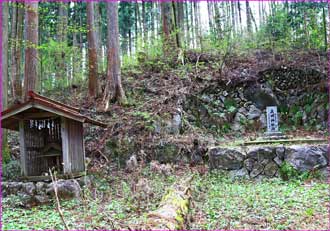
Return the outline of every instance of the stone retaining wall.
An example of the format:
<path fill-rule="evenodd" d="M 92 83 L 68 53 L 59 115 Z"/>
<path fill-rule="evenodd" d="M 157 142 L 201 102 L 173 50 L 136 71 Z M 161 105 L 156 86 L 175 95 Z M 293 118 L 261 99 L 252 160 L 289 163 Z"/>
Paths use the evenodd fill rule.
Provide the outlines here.
<path fill-rule="evenodd" d="M 320 145 L 294 145 L 288 146 L 280 145 L 276 146 L 268 145 L 270 146 L 238 147 L 216 147 L 210 148 L 208 153 L 209 157 L 209 164 L 211 169 L 215 169 L 228 170 L 233 177 L 255 178 L 264 176 L 271 177 L 279 176 L 279 169 L 284 161 L 291 165 L 295 169 L 302 172 L 304 171 L 319 170 L 324 173 L 327 173 L 326 169 L 329 164 L 328 144 L 322 144 Z"/>
<path fill-rule="evenodd" d="M 29 208 L 38 205 L 50 203 L 54 197 L 54 190 L 53 183 L 47 182 L 2 182 L 2 196 L 6 197 L 10 195 L 14 195 L 18 197 L 13 206 L 18 207 L 24 207 Z M 67 199 L 80 198 L 81 192 L 81 187 L 86 185 L 87 186 L 91 185 L 91 181 L 89 177 L 82 177 L 77 179 L 61 180 L 63 179 L 57 181 L 57 185 L 58 197 L 61 199 Z"/>

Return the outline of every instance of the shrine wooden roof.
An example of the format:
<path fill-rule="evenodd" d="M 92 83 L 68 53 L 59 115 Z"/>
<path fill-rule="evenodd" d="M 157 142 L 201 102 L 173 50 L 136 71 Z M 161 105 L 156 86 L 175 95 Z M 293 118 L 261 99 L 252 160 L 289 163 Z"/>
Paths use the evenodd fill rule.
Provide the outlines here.
<path fill-rule="evenodd" d="M 18 121 L 22 120 L 45 119 L 60 116 L 77 121 L 83 123 L 88 123 L 99 126 L 106 127 L 106 124 L 95 120 L 83 115 L 79 111 L 79 109 L 62 103 L 40 95 L 32 91 L 28 92 L 28 100 L 22 103 L 14 105 L 1 113 L 1 127 L 4 128 L 14 130 L 19 130 L 19 125 Z"/>

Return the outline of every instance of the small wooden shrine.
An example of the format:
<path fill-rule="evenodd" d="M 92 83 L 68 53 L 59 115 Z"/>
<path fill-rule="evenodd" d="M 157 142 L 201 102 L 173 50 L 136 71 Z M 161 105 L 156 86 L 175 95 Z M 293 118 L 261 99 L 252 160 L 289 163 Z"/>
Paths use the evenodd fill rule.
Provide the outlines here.
<path fill-rule="evenodd" d="M 85 171 L 85 157 L 83 135 L 83 123 L 88 123 L 104 127 L 106 124 L 93 120 L 81 114 L 78 109 L 47 98 L 30 91 L 29 96 L 27 101 L 23 103 L 15 105 L 1 113 L 1 127 L 7 129 L 19 131 L 20 143 L 20 154 L 22 174 L 23 178 L 34 179 L 46 175 L 50 169 L 55 169 L 60 176 L 71 177 L 76 176 Z"/>

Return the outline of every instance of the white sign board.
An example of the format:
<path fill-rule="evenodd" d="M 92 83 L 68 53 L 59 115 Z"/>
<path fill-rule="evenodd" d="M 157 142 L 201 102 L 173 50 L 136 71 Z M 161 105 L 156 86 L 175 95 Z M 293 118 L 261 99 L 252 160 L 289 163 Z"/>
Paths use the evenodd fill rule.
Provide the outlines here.
<path fill-rule="evenodd" d="M 277 107 L 275 106 L 271 106 L 266 108 L 267 114 L 267 132 L 271 133 L 274 132 L 278 132 L 278 122 Z"/>

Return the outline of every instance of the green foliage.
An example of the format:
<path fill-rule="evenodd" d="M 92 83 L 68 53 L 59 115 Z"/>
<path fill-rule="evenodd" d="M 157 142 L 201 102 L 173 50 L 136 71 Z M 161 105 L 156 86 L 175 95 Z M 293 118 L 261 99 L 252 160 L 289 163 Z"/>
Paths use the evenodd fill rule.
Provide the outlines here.
<path fill-rule="evenodd" d="M 237 107 L 237 102 L 236 104 L 235 100 L 228 98 L 226 98 L 224 102 L 224 107 L 230 112 L 235 112 L 235 111 Z"/>
<path fill-rule="evenodd" d="M 204 218 L 197 223 L 193 222 L 190 227 L 192 229 L 238 229 L 242 230 L 253 229 L 304 229 L 308 228 L 319 229 L 328 224 L 327 207 L 323 200 L 330 201 L 328 196 L 329 185 L 325 183 L 316 183 L 312 187 L 308 187 L 292 182 L 285 182 L 278 179 L 268 179 L 257 182 L 248 180 L 232 180 L 225 174 L 219 171 L 201 176 L 197 176 L 193 184 L 193 196 L 195 203 L 192 213 Z M 316 221 L 307 218 L 314 218 L 320 214 L 320 220 Z"/>
<path fill-rule="evenodd" d="M 153 72 L 165 72 L 169 70 L 170 69 L 169 62 L 171 60 L 167 60 L 171 57 L 164 57 L 163 52 L 163 40 L 161 39 L 154 39 L 148 43 L 143 42 L 139 36 L 137 42 L 136 60 L 143 70 L 147 70 Z"/>
<path fill-rule="evenodd" d="M 177 178 L 175 177 L 166 177 L 159 174 L 155 174 L 148 168 L 144 168 L 138 176 L 136 174 L 129 174 L 118 171 L 115 175 L 112 171 L 107 175 L 93 177 L 93 184 L 96 188 L 90 189 L 85 188 L 82 194 L 82 198 L 79 200 L 61 201 L 61 208 L 63 212 L 64 218 L 70 229 L 91 230 L 95 229 L 99 230 L 120 229 L 126 229 L 128 224 L 135 224 L 139 221 L 143 220 L 143 214 L 149 211 L 156 209 L 165 191 Z M 43 205 L 29 209 L 25 209 L 11 206 L 20 202 L 20 197 L 15 195 L 9 197 L 3 198 L 2 203 L 3 212 L 2 215 L 2 228 L 5 230 L 29 230 L 33 229 L 44 230 L 49 230 L 53 229 L 60 230 L 64 230 L 65 228 L 57 211 L 55 202 L 49 205 Z M 134 186 L 140 178 L 145 178 L 153 193 L 148 199 L 143 197 L 144 193 L 135 191 Z"/>
<path fill-rule="evenodd" d="M 111 158 L 113 158 L 117 163 L 119 168 L 125 166 L 125 162 L 129 157 L 135 150 L 135 145 L 134 140 L 129 139 L 128 137 L 124 137 L 120 139 L 114 137 L 111 139 L 107 140 L 106 144 L 107 148 L 111 153 Z"/>
<path fill-rule="evenodd" d="M 5 164 L 9 162 L 11 158 L 10 155 L 10 151 L 9 147 L 7 143 L 7 140 L 3 140 L 3 142 L 2 140 L 3 144 L 1 148 L 2 148 L 2 160 L 3 164 Z M 3 139 L 8 139 L 4 137 L 6 136 L 3 136 Z"/>
<path fill-rule="evenodd" d="M 284 161 L 280 167 L 279 170 L 280 175 L 283 180 L 290 181 L 298 181 L 298 185 L 300 181 L 304 181 L 308 179 L 316 178 L 320 178 L 321 176 L 319 172 L 320 171 L 306 171 L 302 172 L 297 170 L 291 165 L 288 163 Z"/>
<path fill-rule="evenodd" d="M 280 4 L 272 6 L 272 14 L 267 19 L 266 23 L 260 27 L 260 29 L 257 34 L 257 43 L 261 45 L 264 48 L 269 48 L 275 50 L 283 50 L 295 48 L 319 49 L 324 49 L 326 45 L 324 42 L 324 25 L 320 16 L 324 7 L 326 7 L 326 3 L 308 2 L 296 2 L 288 4 Z"/>
<path fill-rule="evenodd" d="M 142 124 L 147 131 L 153 132 L 156 128 L 156 122 L 160 120 L 160 118 L 151 114 L 148 112 L 138 111 L 136 111 L 131 114 L 137 117 L 139 117 L 144 120 L 142 121 L 138 121 L 137 124 Z"/>
<path fill-rule="evenodd" d="M 77 70 L 79 65 L 81 65 L 81 60 L 79 57 L 81 56 L 79 48 L 77 47 L 68 46 L 66 43 L 61 43 L 51 39 L 46 43 L 41 44 L 38 48 L 39 52 L 41 77 L 42 78 L 41 83 L 42 84 L 41 89 L 45 91 L 56 89 L 62 89 L 68 86 L 73 83 L 76 84 L 82 81 L 84 73 L 80 72 L 74 72 L 73 78 L 74 79 L 70 80 L 65 70 L 59 70 L 59 62 L 64 63 L 64 68 L 68 69 L 71 62 L 71 58 L 73 57 L 73 62 L 72 64 Z"/>
<path fill-rule="evenodd" d="M 282 179 L 285 180 L 296 179 L 300 174 L 293 166 L 286 162 L 283 162 L 279 169 L 279 173 Z"/>
<path fill-rule="evenodd" d="M 4 180 L 16 180 L 21 174 L 21 169 L 20 164 L 18 160 L 11 160 L 8 162 L 4 162 L 2 166 L 2 176 Z"/>

